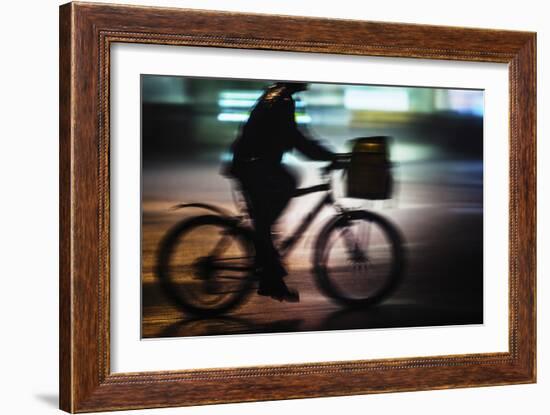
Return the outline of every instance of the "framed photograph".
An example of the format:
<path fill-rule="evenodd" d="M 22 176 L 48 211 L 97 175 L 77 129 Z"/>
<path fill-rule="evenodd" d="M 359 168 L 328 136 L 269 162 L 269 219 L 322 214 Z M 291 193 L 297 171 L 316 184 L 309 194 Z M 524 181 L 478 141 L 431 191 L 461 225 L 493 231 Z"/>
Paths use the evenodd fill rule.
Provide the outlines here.
<path fill-rule="evenodd" d="M 82 3 L 70 3 L 60 7 L 60 407 L 69 413 L 527 383 L 536 382 L 536 335 L 535 331 L 536 189 L 536 34 L 524 32 Z"/>

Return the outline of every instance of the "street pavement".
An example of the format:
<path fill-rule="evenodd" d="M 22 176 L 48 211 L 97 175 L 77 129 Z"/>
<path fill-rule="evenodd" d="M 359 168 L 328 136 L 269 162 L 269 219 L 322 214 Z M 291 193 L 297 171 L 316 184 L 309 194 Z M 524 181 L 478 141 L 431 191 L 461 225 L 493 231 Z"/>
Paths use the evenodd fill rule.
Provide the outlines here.
<path fill-rule="evenodd" d="M 142 338 L 185 336 L 283 332 L 479 324 L 483 322 L 483 200 L 480 164 L 462 161 L 398 166 L 395 197 L 391 201 L 375 202 L 341 199 L 343 205 L 357 207 L 362 206 L 385 215 L 403 234 L 406 263 L 401 280 L 395 291 L 383 302 L 361 310 L 349 310 L 333 302 L 322 294 L 316 284 L 311 262 L 312 249 L 320 228 L 335 211 L 325 209 L 287 260 L 289 274 L 285 281 L 300 292 L 300 303 L 282 303 L 256 294 L 254 290 L 243 304 L 223 315 L 212 318 L 202 318 L 181 312 L 164 294 L 160 288 L 154 267 L 159 243 L 163 235 L 179 221 L 205 212 L 198 209 L 179 211 L 169 209 L 176 203 L 194 201 L 213 203 L 234 210 L 229 182 L 218 175 L 217 165 L 201 164 L 183 170 L 175 167 L 165 167 L 145 171 L 143 179 L 142 246 Z M 319 193 L 291 201 L 278 228 L 282 233 L 288 232 L 317 201 Z M 310 166 L 303 175 L 304 185 L 316 184 L 316 166 Z M 337 180 L 336 193 L 341 192 Z"/>

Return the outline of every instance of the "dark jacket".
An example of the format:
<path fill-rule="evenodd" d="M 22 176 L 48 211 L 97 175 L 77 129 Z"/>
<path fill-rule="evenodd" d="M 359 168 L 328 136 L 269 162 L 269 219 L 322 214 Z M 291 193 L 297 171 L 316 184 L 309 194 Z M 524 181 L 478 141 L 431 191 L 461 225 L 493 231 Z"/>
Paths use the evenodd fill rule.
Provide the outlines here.
<path fill-rule="evenodd" d="M 315 160 L 329 161 L 333 159 L 333 153 L 298 129 L 295 119 L 295 103 L 288 88 L 283 85 L 276 84 L 265 91 L 256 104 L 237 138 L 232 146 L 233 159 L 230 172 L 238 176 L 239 170 L 255 166 L 262 168 L 268 168 L 280 165 L 284 153 L 296 149 L 308 157 Z"/>

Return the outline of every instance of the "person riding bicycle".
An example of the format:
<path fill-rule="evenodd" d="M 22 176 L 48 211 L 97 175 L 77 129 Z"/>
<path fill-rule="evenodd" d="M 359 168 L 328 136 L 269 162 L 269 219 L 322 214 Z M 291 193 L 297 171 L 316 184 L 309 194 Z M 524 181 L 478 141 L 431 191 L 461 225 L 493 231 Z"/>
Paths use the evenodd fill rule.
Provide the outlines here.
<path fill-rule="evenodd" d="M 237 180 L 245 197 L 256 234 L 256 261 L 255 268 L 259 275 L 259 283 L 258 294 L 271 297 L 280 301 L 299 302 L 299 292 L 286 286 L 283 279 L 287 272 L 274 245 L 272 237 L 272 227 L 287 205 L 296 189 L 297 182 L 295 176 L 281 163 L 284 153 L 296 149 L 311 159 L 321 161 L 336 161 L 337 155 L 299 129 L 295 119 L 295 103 L 292 94 L 308 89 L 307 83 L 297 82 L 279 82 L 267 88 L 255 105 L 248 119 L 231 147 L 233 156 L 231 164 L 226 172 Z"/>

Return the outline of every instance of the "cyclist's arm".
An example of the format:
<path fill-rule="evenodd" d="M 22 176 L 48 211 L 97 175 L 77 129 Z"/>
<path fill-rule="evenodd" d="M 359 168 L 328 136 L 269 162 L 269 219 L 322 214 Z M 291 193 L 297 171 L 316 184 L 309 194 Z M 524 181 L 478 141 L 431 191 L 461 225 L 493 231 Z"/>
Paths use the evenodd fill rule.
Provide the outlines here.
<path fill-rule="evenodd" d="M 335 155 L 331 150 L 312 137 L 306 127 L 298 128 L 294 115 L 294 106 L 293 104 L 291 122 L 291 133 L 293 136 L 294 147 L 308 158 L 319 161 L 332 161 Z"/>
<path fill-rule="evenodd" d="M 333 161 L 336 155 L 326 147 L 316 140 L 308 136 L 298 129 L 296 129 L 295 136 L 295 148 L 297 149 L 306 156 L 311 159 L 321 161 Z"/>
<path fill-rule="evenodd" d="M 310 136 L 308 132 L 305 128 L 299 129 L 295 117 L 295 102 L 291 99 L 280 101 L 277 107 L 278 117 L 279 122 L 277 126 L 281 129 L 280 133 L 289 137 L 293 147 L 310 159 L 321 161 L 332 161 L 334 157 L 334 153 Z"/>

